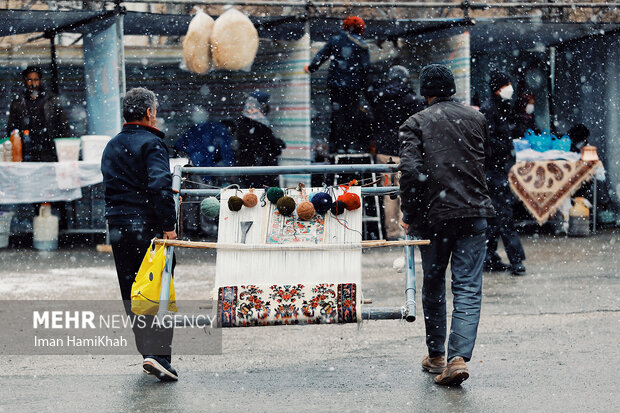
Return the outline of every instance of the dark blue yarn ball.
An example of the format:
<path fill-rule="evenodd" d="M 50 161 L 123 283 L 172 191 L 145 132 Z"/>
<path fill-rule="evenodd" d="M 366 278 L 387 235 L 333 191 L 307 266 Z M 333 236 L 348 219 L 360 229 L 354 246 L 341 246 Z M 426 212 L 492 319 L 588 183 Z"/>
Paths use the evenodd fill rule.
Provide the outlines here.
<path fill-rule="evenodd" d="M 311 201 L 314 206 L 316 212 L 322 215 L 329 211 L 333 201 L 331 196 L 327 193 L 323 192 L 318 192 L 312 197 Z"/>

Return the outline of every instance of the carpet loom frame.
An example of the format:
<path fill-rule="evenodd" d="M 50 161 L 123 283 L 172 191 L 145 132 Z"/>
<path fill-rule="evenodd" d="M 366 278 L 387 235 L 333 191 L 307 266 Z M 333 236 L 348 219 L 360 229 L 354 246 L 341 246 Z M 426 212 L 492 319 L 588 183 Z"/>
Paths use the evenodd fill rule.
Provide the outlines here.
<path fill-rule="evenodd" d="M 213 176 L 264 175 L 297 174 L 313 174 L 364 173 L 397 173 L 399 164 L 358 164 L 356 165 L 303 165 L 269 166 L 221 167 L 186 167 L 176 166 L 173 171 L 172 188 L 174 193 L 175 205 L 177 216 L 177 228 L 179 227 L 180 207 L 179 199 L 181 195 L 214 196 L 220 194 L 220 189 L 181 189 L 183 173 Z M 362 305 L 362 320 L 385 320 L 404 319 L 410 323 L 416 320 L 416 292 L 414 254 L 414 245 L 405 245 L 406 270 L 405 275 L 405 304 L 400 307 L 369 307 Z M 158 315 L 162 316 L 166 313 L 170 287 L 172 264 L 172 259 L 167 259 L 162 275 L 162 280 L 160 294 L 160 310 Z M 400 187 L 394 186 L 388 187 L 365 187 L 361 189 L 362 196 L 370 196 L 385 195 L 397 192 Z M 170 245 L 167 247 L 166 257 L 173 257 L 174 246 Z M 428 244 L 428 241 L 419 240 L 417 244 Z M 408 235 L 407 241 L 413 241 Z"/>

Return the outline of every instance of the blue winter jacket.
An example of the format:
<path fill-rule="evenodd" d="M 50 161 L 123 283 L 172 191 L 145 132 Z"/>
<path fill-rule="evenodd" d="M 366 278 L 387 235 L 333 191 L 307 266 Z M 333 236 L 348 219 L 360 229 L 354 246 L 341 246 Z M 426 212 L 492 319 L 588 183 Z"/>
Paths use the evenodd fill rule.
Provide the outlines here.
<path fill-rule="evenodd" d="M 329 67 L 327 81 L 328 87 L 333 88 L 361 89 L 366 87 L 367 81 L 367 76 L 370 65 L 370 61 L 368 45 L 364 41 L 362 37 L 342 30 L 338 35 L 332 36 L 322 49 L 315 56 L 309 66 L 309 72 L 315 72 L 327 59 L 332 59 Z"/>
<path fill-rule="evenodd" d="M 139 124 L 125 124 L 121 132 L 108 143 L 103 153 L 101 167 L 105 189 L 106 218 L 113 224 L 126 224 L 139 221 L 160 225 L 165 232 L 175 230 L 176 216 L 175 205 L 172 190 L 172 182 L 169 163 L 168 149 L 163 141 L 164 133 L 154 128 Z"/>

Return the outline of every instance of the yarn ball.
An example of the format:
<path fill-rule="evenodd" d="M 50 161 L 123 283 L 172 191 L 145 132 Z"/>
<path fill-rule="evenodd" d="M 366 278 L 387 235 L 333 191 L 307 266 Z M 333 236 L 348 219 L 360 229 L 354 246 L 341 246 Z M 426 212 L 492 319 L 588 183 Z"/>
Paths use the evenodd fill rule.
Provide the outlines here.
<path fill-rule="evenodd" d="M 279 199 L 278 199 L 276 204 L 277 208 L 280 213 L 281 214 L 285 216 L 290 216 L 295 210 L 296 204 L 292 197 L 284 196 Z"/>
<path fill-rule="evenodd" d="M 332 213 L 332 214 L 337 215 L 341 214 L 346 210 L 346 206 L 344 202 L 340 200 L 338 200 L 332 204 L 330 209 Z"/>
<path fill-rule="evenodd" d="M 235 196 L 231 196 L 228 200 L 228 206 L 231 211 L 237 211 L 241 210 L 241 209 L 244 204 L 243 200 L 239 197 Z"/>
<path fill-rule="evenodd" d="M 361 207 L 361 202 L 360 197 L 356 194 L 349 192 L 348 192 L 339 196 L 337 199 L 345 204 L 347 210 L 355 210 Z"/>
<path fill-rule="evenodd" d="M 333 201 L 331 196 L 328 193 L 322 192 L 314 194 L 311 200 L 312 203 L 316 212 L 322 215 L 329 211 L 332 205 Z"/>
<path fill-rule="evenodd" d="M 249 208 L 256 206 L 258 202 L 258 198 L 255 194 L 251 193 L 248 193 L 243 196 L 243 205 Z"/>
<path fill-rule="evenodd" d="M 309 199 L 307 200 L 311 202 L 313 197 L 320 192 L 313 192 L 309 194 L 307 198 Z"/>
<path fill-rule="evenodd" d="M 298 205 L 297 209 L 297 213 L 300 219 L 306 221 L 310 220 L 314 215 L 315 214 L 315 210 L 314 206 L 311 202 L 307 201 L 303 201 Z"/>
<path fill-rule="evenodd" d="M 202 214 L 208 217 L 215 218 L 219 216 L 220 203 L 217 198 L 212 196 L 202 200 L 200 208 Z"/>
<path fill-rule="evenodd" d="M 284 190 L 278 187 L 270 187 L 267 191 L 267 198 L 269 201 L 273 203 L 277 203 L 278 200 L 284 196 Z"/>

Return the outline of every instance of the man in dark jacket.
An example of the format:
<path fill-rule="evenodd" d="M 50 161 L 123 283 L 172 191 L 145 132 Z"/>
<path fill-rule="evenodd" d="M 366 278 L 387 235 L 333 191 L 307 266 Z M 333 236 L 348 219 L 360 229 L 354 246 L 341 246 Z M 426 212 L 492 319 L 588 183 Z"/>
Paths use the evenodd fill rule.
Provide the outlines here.
<path fill-rule="evenodd" d="M 331 60 L 328 71 L 327 82 L 330 91 L 331 113 L 329 144 L 331 153 L 344 152 L 355 147 L 352 137 L 356 134 L 355 124 L 352 120 L 356 117 L 359 107 L 361 92 L 367 88 L 367 78 L 370 62 L 368 46 L 362 38 L 365 26 L 364 22 L 360 17 L 352 16 L 344 19 L 343 30 L 339 34 L 331 37 L 322 49 L 315 56 L 309 66 L 304 67 L 305 72 L 313 73 L 327 60 Z"/>
<path fill-rule="evenodd" d="M 435 383 L 443 385 L 457 385 L 470 376 L 466 364 L 472 356 L 480 315 L 482 288 L 482 270 L 485 253 L 485 241 L 486 219 L 493 216 L 494 212 L 485 181 L 484 165 L 488 131 L 484 116 L 474 109 L 455 102 L 450 98 L 456 91 L 453 73 L 441 64 L 424 67 L 420 75 L 420 93 L 427 100 L 429 107 L 408 119 L 401 127 L 401 189 L 403 220 L 402 225 L 409 233 L 430 239 L 430 246 L 420 246 L 424 276 L 422 295 L 428 352 L 421 365 L 427 371 L 441 374 L 435 377 Z M 448 344 L 448 364 L 445 358 L 446 323 L 446 299 L 445 274 L 448 263 L 451 263 L 453 303 L 452 319 Z"/>
<path fill-rule="evenodd" d="M 163 139 L 165 135 L 156 128 L 156 113 L 157 101 L 154 93 L 144 88 L 134 88 L 127 92 L 123 100 L 123 115 L 126 121 L 120 133 L 107 144 L 102 157 L 101 166 L 105 187 L 106 216 L 109 224 L 110 238 L 122 297 L 127 314 L 131 315 L 131 288 L 151 239 L 157 237 L 176 239 L 176 211 L 172 188 L 168 151 Z M 178 379 L 177 371 L 170 365 L 173 328 L 153 328 L 152 316 L 147 316 L 146 326 L 142 328 L 136 323 L 134 330 L 138 350 L 143 356 L 143 369 L 150 374 L 155 374 L 161 381 L 173 381 Z"/>
<path fill-rule="evenodd" d="M 409 85 L 409 71 L 405 67 L 397 65 L 390 68 L 387 75 L 387 83 L 376 87 L 369 88 L 367 95 L 372 107 L 374 120 L 373 134 L 376 139 L 376 155 L 377 163 L 383 164 L 390 163 L 400 163 L 399 150 L 399 128 L 409 117 L 423 109 L 425 104 L 422 98 L 416 95 Z M 404 234 L 400 226 L 401 216 L 399 199 L 388 196 L 384 196 L 383 206 L 385 219 L 384 224 L 388 241 L 402 238 Z M 396 174 L 389 185 L 400 185 Z"/>
<path fill-rule="evenodd" d="M 525 273 L 525 268 L 522 262 L 525 258 L 525 253 L 515 227 L 513 217 L 513 205 L 516 200 L 509 187 L 508 180 L 508 173 L 515 160 L 512 140 L 515 128 L 515 123 L 514 113 L 510 104 L 513 92 L 509 76 L 502 72 L 495 70 L 491 72 L 489 85 L 492 93 L 490 99 L 483 103 L 480 110 L 485 116 L 489 125 L 490 147 L 490 155 L 487 160 L 486 165 L 487 183 L 497 215 L 495 219 L 489 221 L 489 227 L 487 231 L 487 255 L 485 259 L 485 271 L 505 271 L 509 268 L 513 275 L 521 275 Z M 503 264 L 497 252 L 498 242 L 500 235 L 511 266 Z"/>
<path fill-rule="evenodd" d="M 57 162 L 57 156 L 54 142 L 56 138 L 68 137 L 70 132 L 68 123 L 57 96 L 45 90 L 42 83 L 42 70 L 35 66 L 29 66 L 22 73 L 25 89 L 24 93 L 16 97 L 12 102 L 10 106 L 7 124 L 7 137 L 15 129 L 19 130 L 22 141 L 23 162 Z M 29 136 L 24 136 L 24 130 L 29 130 Z"/>

